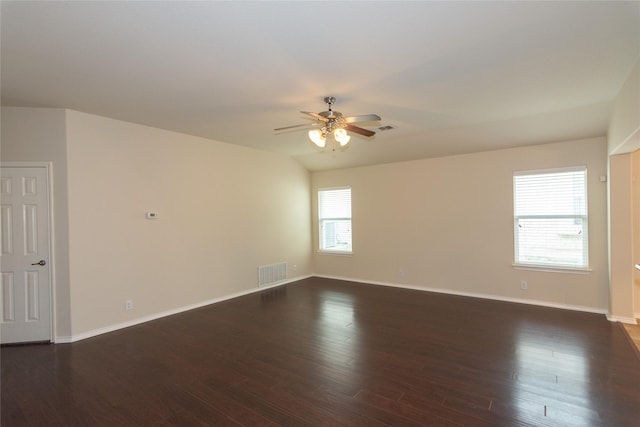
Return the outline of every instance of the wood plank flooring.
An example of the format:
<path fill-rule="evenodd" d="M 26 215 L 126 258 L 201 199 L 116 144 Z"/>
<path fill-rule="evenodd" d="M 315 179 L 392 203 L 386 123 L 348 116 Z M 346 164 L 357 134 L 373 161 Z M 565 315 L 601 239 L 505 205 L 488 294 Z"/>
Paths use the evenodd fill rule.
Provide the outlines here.
<path fill-rule="evenodd" d="M 633 325 L 629 324 L 623 324 L 626 331 L 630 340 L 635 346 L 638 357 L 640 357 L 640 324 Z"/>
<path fill-rule="evenodd" d="M 70 344 L 3 347 L 1 351 L 1 426 L 179 426 L 202 425 L 239 426 L 594 426 L 640 426 L 640 362 L 622 328 L 599 315 L 317 278 L 313 278 Z"/>

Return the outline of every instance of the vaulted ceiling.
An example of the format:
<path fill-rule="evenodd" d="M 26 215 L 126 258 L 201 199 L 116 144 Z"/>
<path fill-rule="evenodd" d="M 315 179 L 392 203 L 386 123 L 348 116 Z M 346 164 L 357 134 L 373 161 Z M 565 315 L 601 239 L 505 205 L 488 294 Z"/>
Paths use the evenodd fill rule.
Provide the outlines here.
<path fill-rule="evenodd" d="M 271 2 L 155 1 L 138 2 L 1 2 L 1 100 L 3 106 L 56 107 L 72 109 L 292 156 L 312 171 L 456 154 L 605 135 L 613 101 L 640 53 L 640 2 L 421 2 L 417 1 Z M 322 99 L 329 94 L 338 98 L 334 108 L 346 115 L 377 113 L 382 122 L 362 125 L 378 133 L 370 139 L 355 134 L 347 151 L 318 153 L 310 144 L 305 131 L 273 132 L 274 128 L 308 122 L 299 110 L 318 112 L 327 109 Z M 380 126 L 392 126 L 391 130 L 377 131 Z"/>

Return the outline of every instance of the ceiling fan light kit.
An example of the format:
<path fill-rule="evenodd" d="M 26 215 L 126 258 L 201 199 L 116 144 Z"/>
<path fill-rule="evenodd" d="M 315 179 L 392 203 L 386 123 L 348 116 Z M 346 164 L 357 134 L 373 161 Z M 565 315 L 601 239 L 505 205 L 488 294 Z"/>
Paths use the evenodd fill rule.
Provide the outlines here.
<path fill-rule="evenodd" d="M 339 147 L 345 149 L 349 144 L 351 137 L 346 131 L 351 131 L 367 137 L 373 136 L 375 132 L 356 126 L 351 123 L 377 121 L 381 120 L 380 116 L 373 114 L 343 117 L 342 113 L 332 110 L 332 106 L 335 102 L 335 97 L 325 97 L 324 101 L 328 106 L 328 110 L 320 113 L 316 113 L 301 111 L 301 113 L 315 118 L 317 122 L 306 125 L 294 125 L 275 129 L 275 131 L 321 125 L 321 129 L 313 129 L 308 132 L 309 138 L 314 146 L 319 149 L 323 149 L 327 147 L 326 139 L 329 134 L 333 137 L 331 147 L 334 152 L 336 149 L 336 141 Z"/>
<path fill-rule="evenodd" d="M 349 142 L 351 137 L 348 134 L 345 129 L 341 128 L 338 128 L 333 132 L 334 138 L 342 147 L 346 146 Z"/>
<path fill-rule="evenodd" d="M 312 143 L 318 148 L 322 149 L 326 148 L 326 141 L 327 135 L 330 133 L 327 129 L 324 128 L 320 129 L 314 129 L 309 131 L 308 135 Z M 339 128 L 334 130 L 332 134 L 335 141 L 339 143 L 340 147 L 346 147 L 349 142 L 351 138 L 348 134 L 345 129 Z M 335 146 L 333 146 L 331 151 L 335 151 Z"/>
<path fill-rule="evenodd" d="M 326 146 L 326 137 L 324 133 L 320 130 L 316 129 L 308 131 L 308 135 L 313 144 L 319 148 L 325 148 Z"/>

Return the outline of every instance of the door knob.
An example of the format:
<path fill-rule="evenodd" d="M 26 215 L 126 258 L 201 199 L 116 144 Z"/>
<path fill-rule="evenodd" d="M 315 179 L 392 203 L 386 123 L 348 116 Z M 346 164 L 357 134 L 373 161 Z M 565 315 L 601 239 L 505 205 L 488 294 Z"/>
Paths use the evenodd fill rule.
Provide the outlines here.
<path fill-rule="evenodd" d="M 40 260 L 40 261 L 36 263 L 35 263 L 30 264 L 33 266 L 37 265 L 44 266 L 46 265 L 46 261 L 44 260 Z"/>

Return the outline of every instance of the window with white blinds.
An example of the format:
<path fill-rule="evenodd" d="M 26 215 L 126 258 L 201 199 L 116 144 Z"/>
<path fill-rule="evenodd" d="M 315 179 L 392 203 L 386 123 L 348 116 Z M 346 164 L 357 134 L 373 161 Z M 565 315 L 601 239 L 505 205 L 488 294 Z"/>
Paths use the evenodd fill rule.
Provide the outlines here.
<path fill-rule="evenodd" d="M 351 188 L 336 188 L 332 189 L 318 189 L 319 244 L 319 251 L 347 253 L 352 253 L 351 211 Z"/>
<path fill-rule="evenodd" d="M 588 233 L 586 167 L 553 170 L 521 172 L 515 172 L 513 177 L 514 185 L 514 225 L 515 247 L 515 264 L 546 267 L 569 268 L 584 269 L 588 268 Z"/>

